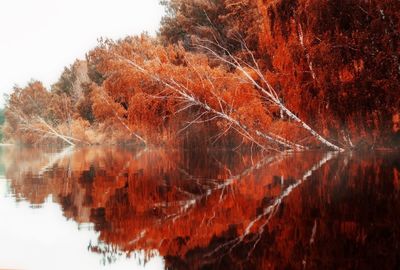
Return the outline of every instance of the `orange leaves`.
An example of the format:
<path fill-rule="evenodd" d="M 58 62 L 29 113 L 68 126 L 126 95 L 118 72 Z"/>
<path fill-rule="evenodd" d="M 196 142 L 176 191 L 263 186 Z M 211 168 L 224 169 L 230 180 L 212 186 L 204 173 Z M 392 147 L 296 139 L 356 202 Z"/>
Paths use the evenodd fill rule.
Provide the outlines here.
<path fill-rule="evenodd" d="M 24 88 L 15 88 L 13 93 L 10 96 L 5 111 L 7 121 L 6 124 L 5 135 L 6 139 L 12 140 L 24 144 L 34 144 L 41 141 L 50 141 L 60 135 L 52 127 L 68 122 L 72 115 L 72 108 L 70 100 L 63 95 L 59 95 L 48 92 L 40 82 L 35 81 L 30 83 Z"/>
<path fill-rule="evenodd" d="M 374 144 L 380 135 L 397 132 L 397 124 L 388 125 L 400 107 L 397 33 L 394 22 L 399 15 L 393 0 L 385 0 L 380 4 L 375 1 L 356 4 L 350 1 L 330 1 L 322 3 L 316 0 L 238 1 L 173 0 L 164 3 L 168 9 L 157 38 L 142 35 L 117 41 L 104 40 L 88 54 L 87 61 L 78 61 L 63 73 L 49 93 L 39 82 L 33 82 L 23 89 L 16 89 L 9 102 L 9 108 L 7 130 L 15 135 L 23 118 L 32 119 L 39 116 L 55 127 L 69 127 L 74 123 L 78 126 L 71 131 L 88 139 L 85 129 L 98 131 L 100 139 L 112 136 L 118 142 L 125 140 L 134 142 L 142 135 L 154 144 L 180 143 L 197 146 L 225 139 L 221 144 L 235 144 L 260 132 L 272 132 L 281 137 L 295 140 L 304 136 L 290 120 L 302 119 L 313 131 L 346 143 L 342 138 L 342 133 L 356 137 L 371 137 Z M 376 10 L 379 4 L 380 14 L 368 14 L 372 10 Z M 268 95 L 268 90 L 273 89 L 273 100 Z M 285 116 L 282 108 L 287 108 L 290 113 Z M 29 135 L 29 141 L 34 141 L 35 136 Z"/>
<path fill-rule="evenodd" d="M 346 83 L 351 82 L 354 78 L 354 76 L 350 70 L 346 68 L 345 68 L 339 71 L 339 78 L 342 83 Z"/>
<path fill-rule="evenodd" d="M 153 134 L 157 133 L 162 131 L 163 125 L 165 123 L 168 116 L 168 110 L 166 106 L 166 102 L 160 99 L 149 97 L 146 93 L 140 92 L 132 96 L 129 101 L 128 118 L 129 123 L 142 130 L 147 132 L 151 130 Z"/>
<path fill-rule="evenodd" d="M 186 134 L 201 131 L 205 138 L 223 131 L 217 121 L 221 121 L 219 113 L 227 116 L 232 115 L 245 122 L 248 127 L 259 127 L 270 124 L 271 119 L 268 114 L 253 87 L 244 81 L 240 74 L 230 72 L 222 66 L 210 67 L 208 58 L 204 55 L 186 52 L 181 46 L 161 46 L 151 39 L 143 36 L 139 38 L 133 38 L 110 44 L 95 50 L 91 54 L 91 59 L 103 59 L 98 62 L 98 69 L 108 76 L 102 85 L 102 90 L 112 100 L 107 103 L 118 103 L 127 111 L 126 120 L 129 125 L 143 134 L 153 142 L 159 144 L 161 138 L 169 140 L 174 139 L 184 130 Z M 101 121 L 105 121 L 106 115 L 110 113 L 110 109 L 102 109 L 104 101 L 93 95 L 93 106 L 96 117 Z"/>
<path fill-rule="evenodd" d="M 124 112 L 124 111 L 121 105 L 117 103 L 115 103 L 101 87 L 93 86 L 92 94 L 91 94 L 93 104 L 92 106 L 94 115 L 98 121 L 101 121 L 110 120 L 116 116 L 117 115 L 121 117 L 123 116 Z"/>
<path fill-rule="evenodd" d="M 393 124 L 392 128 L 393 132 L 399 132 L 400 128 L 400 115 L 399 113 L 395 113 L 392 117 L 392 124 Z"/>

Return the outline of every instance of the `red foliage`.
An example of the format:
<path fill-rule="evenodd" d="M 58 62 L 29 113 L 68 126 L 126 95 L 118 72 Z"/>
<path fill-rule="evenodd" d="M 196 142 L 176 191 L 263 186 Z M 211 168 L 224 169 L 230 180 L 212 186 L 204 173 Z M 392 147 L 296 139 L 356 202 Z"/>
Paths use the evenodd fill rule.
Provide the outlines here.
<path fill-rule="evenodd" d="M 258 5 L 262 20 L 262 31 L 260 35 L 260 49 L 273 60 L 264 64 L 268 67 L 266 75 L 281 92 L 286 104 L 301 116 L 324 133 L 342 140 L 344 134 L 349 135 L 355 143 L 384 144 L 395 134 L 390 134 L 390 118 L 399 112 L 400 104 L 399 86 L 400 77 L 398 56 L 400 51 L 399 42 L 399 34 L 400 6 L 398 1 L 389 0 L 381 1 L 322 1 L 312 0 L 266 1 L 259 0 Z"/>
<path fill-rule="evenodd" d="M 65 71 L 49 93 L 38 83 L 33 83 L 22 89 L 16 89 L 7 106 L 7 122 L 5 130 L 8 138 L 34 143 L 40 139 L 33 130 L 21 132 L 22 118 L 42 118 L 62 135 L 75 136 L 71 130 L 79 130 L 78 141 L 86 143 L 139 143 L 183 145 L 187 147 L 220 146 L 235 147 L 241 143 L 279 150 L 288 146 L 273 140 L 279 138 L 312 146 L 317 144 L 316 135 L 302 131 L 305 123 L 317 133 L 343 147 L 385 145 L 394 147 L 399 139 L 398 118 L 400 104 L 399 39 L 400 3 L 394 0 L 375 1 L 320 1 L 316 0 L 240 1 L 173 0 L 165 3 L 168 12 L 162 23 L 159 36 L 155 39 L 144 36 L 127 38 L 116 42 L 109 40 L 103 41 L 89 53 L 86 61 L 78 61 Z M 292 114 L 284 114 L 279 104 L 270 101 L 256 84 L 264 86 L 269 84 L 274 88 L 279 100 Z M 228 63 L 231 56 L 242 65 L 248 76 Z M 216 58 L 210 50 L 221 55 Z M 260 133 L 274 138 L 260 137 Z M 304 123 L 296 120 L 297 115 Z"/>

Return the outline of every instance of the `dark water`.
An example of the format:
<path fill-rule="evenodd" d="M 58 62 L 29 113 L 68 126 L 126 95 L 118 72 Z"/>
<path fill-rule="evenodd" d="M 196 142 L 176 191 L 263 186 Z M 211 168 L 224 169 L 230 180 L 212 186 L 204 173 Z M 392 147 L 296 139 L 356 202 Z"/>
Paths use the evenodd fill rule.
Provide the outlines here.
<path fill-rule="evenodd" d="M 11 148 L 1 148 L 0 213 L 0 269 L 275 269 L 400 269 L 400 153 L 338 154 L 320 152 L 266 156 L 245 154 L 236 152 L 212 151 L 201 153 L 155 149 L 128 150 L 113 148 L 66 149 L 58 151 Z"/>

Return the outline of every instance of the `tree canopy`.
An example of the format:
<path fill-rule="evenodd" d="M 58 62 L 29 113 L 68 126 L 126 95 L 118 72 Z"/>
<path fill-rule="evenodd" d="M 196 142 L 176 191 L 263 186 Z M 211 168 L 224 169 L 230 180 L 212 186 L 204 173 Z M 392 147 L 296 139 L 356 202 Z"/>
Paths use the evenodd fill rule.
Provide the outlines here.
<path fill-rule="evenodd" d="M 328 1 L 306 0 L 275 1 L 191 0 L 160 1 L 167 8 L 157 37 L 142 36 L 128 37 L 117 41 L 103 40 L 88 53 L 85 61 L 77 61 L 63 72 L 59 80 L 48 91 L 38 82 L 32 82 L 23 88 L 15 88 L 5 108 L 6 121 L 4 131 L 7 140 L 23 143 L 59 142 L 78 144 L 131 143 L 135 144 L 170 145 L 189 147 L 255 147 L 264 151 L 299 150 L 321 146 L 337 150 L 358 147 L 394 147 L 399 139 L 400 78 L 399 47 L 400 3 L 394 0 L 374 1 Z"/>

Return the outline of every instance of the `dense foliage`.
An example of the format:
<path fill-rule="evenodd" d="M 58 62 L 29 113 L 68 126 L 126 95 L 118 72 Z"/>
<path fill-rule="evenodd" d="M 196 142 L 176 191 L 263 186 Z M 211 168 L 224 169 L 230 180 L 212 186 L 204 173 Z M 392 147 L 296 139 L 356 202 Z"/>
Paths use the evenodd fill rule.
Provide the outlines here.
<path fill-rule="evenodd" d="M 264 150 L 301 149 L 308 147 L 323 146 L 334 149 L 367 146 L 371 147 L 394 146 L 399 141 L 400 103 L 399 87 L 400 71 L 399 52 L 400 2 L 394 0 L 374 1 L 339 1 L 293 0 L 285 1 L 171 0 L 162 2 L 167 11 L 156 39 L 147 36 L 131 37 L 118 41 L 103 40 L 89 53 L 85 61 L 78 61 L 64 71 L 57 83 L 48 91 L 38 82 L 32 82 L 24 88 L 16 88 L 9 98 L 5 112 L 7 119 L 4 131 L 8 140 L 23 143 L 62 142 L 72 144 L 133 143 L 160 145 L 172 144 L 188 147 L 218 146 L 234 148 L 241 145 L 254 146 Z"/>
<path fill-rule="evenodd" d="M 287 105 L 326 135 L 340 139 L 347 135 L 357 143 L 380 144 L 388 143 L 388 139 L 393 135 L 392 131 L 398 130 L 394 126 L 397 122 L 400 105 L 399 93 L 400 79 L 399 41 L 400 37 L 400 1 L 330 1 L 308 0 L 291 0 L 289 1 L 259 1 L 260 13 L 263 17 L 262 30 L 260 36 L 260 49 L 272 59 L 267 75 L 268 79 L 282 89 L 282 94 Z M 316 119 L 316 115 L 323 116 Z"/>

